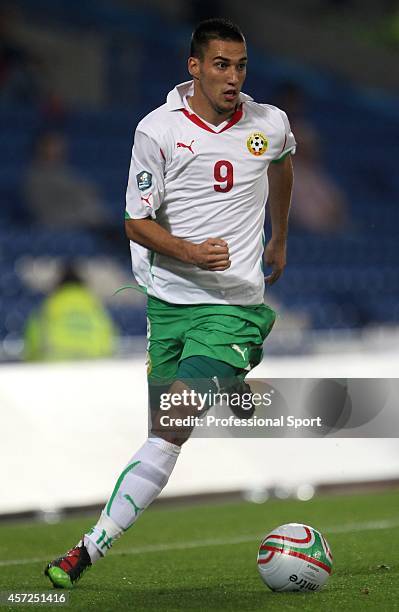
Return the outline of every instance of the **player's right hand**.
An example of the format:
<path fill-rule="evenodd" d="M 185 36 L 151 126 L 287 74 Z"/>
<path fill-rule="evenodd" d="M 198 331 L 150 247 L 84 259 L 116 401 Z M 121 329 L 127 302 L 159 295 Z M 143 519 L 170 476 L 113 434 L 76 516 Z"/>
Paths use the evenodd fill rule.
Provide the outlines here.
<path fill-rule="evenodd" d="M 228 269 L 231 264 L 229 253 L 229 248 L 227 242 L 218 238 L 209 238 L 205 241 L 196 245 L 192 244 L 192 260 L 194 264 L 203 269 L 214 271 L 222 271 Z"/>

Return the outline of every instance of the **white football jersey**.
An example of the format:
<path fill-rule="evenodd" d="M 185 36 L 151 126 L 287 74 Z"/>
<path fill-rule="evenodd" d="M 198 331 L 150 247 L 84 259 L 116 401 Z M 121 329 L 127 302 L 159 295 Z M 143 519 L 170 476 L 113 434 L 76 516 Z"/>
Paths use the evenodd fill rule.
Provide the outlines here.
<path fill-rule="evenodd" d="M 263 304 L 264 280 L 262 261 L 264 246 L 263 230 L 268 189 L 267 170 L 270 162 L 281 159 L 290 152 L 294 152 L 296 144 L 286 114 L 276 107 L 266 104 L 259 104 L 246 94 L 240 93 L 240 106 L 231 119 L 216 127 L 202 120 L 188 108 L 186 97 L 193 94 L 193 82 L 180 84 L 168 94 L 166 103 L 143 118 L 136 129 L 127 190 L 126 218 L 139 219 L 150 217 L 175 236 L 198 244 L 209 238 L 222 238 L 229 244 L 231 267 L 224 271 L 208 271 L 164 255 L 152 252 L 131 241 L 133 271 L 139 284 L 145 286 L 149 294 L 171 303 L 182 304 L 207 303 L 250 305 Z"/>

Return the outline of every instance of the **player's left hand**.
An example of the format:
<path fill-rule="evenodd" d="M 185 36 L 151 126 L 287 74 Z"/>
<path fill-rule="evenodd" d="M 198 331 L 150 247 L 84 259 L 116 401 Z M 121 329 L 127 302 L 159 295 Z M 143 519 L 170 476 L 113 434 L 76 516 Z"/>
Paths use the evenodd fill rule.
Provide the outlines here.
<path fill-rule="evenodd" d="M 268 285 L 271 285 L 277 281 L 281 275 L 286 265 L 286 240 L 277 240 L 272 238 L 268 243 L 265 249 L 264 258 L 266 265 L 272 267 L 272 273 L 264 278 Z"/>

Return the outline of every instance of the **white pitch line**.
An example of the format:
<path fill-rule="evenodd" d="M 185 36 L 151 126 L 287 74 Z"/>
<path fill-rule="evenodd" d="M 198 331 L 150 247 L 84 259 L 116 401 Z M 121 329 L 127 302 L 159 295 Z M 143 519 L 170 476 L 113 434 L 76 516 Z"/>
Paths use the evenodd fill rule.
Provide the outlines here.
<path fill-rule="evenodd" d="M 174 544 L 169 543 L 149 545 L 127 549 L 113 551 L 111 555 L 134 555 L 151 553 L 163 551 L 167 551 L 182 550 L 218 546 L 231 545 L 256 541 L 261 541 L 263 535 L 256 534 L 254 535 L 245 535 L 228 538 L 216 538 L 174 543 Z M 342 534 L 346 533 L 388 529 L 392 528 L 399 527 L 399 519 L 386 519 L 366 522 L 352 523 L 341 525 L 326 527 L 319 529 L 328 536 L 330 534 Z M 0 567 L 24 565 L 38 563 L 44 563 L 50 559 L 55 558 L 55 555 L 49 555 L 46 557 L 38 557 L 27 559 L 20 559 L 0 561 Z"/>
<path fill-rule="evenodd" d="M 399 517 L 394 519 L 376 520 L 374 521 L 354 523 L 350 523 L 343 525 L 328 527 L 321 529 L 322 533 L 340 534 L 359 531 L 380 530 L 385 529 L 394 528 L 399 526 Z"/>

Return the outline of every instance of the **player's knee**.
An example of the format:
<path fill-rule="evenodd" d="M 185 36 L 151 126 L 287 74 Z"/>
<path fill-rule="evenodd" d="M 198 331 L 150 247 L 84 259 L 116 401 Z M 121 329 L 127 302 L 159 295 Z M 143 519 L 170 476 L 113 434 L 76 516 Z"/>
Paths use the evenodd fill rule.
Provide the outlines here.
<path fill-rule="evenodd" d="M 223 388 L 231 386 L 231 381 L 236 380 L 237 368 L 229 364 L 206 356 L 190 356 L 180 362 L 177 374 L 177 380 L 184 384 L 198 395 L 201 406 L 201 410 L 206 410 L 212 406 L 212 399 L 214 395 L 221 392 Z"/>
<path fill-rule="evenodd" d="M 157 429 L 152 429 L 151 432 L 153 434 L 172 444 L 174 444 L 180 447 L 190 438 L 192 431 L 183 431 L 179 432 L 173 431 L 174 432 L 160 431 Z"/>

